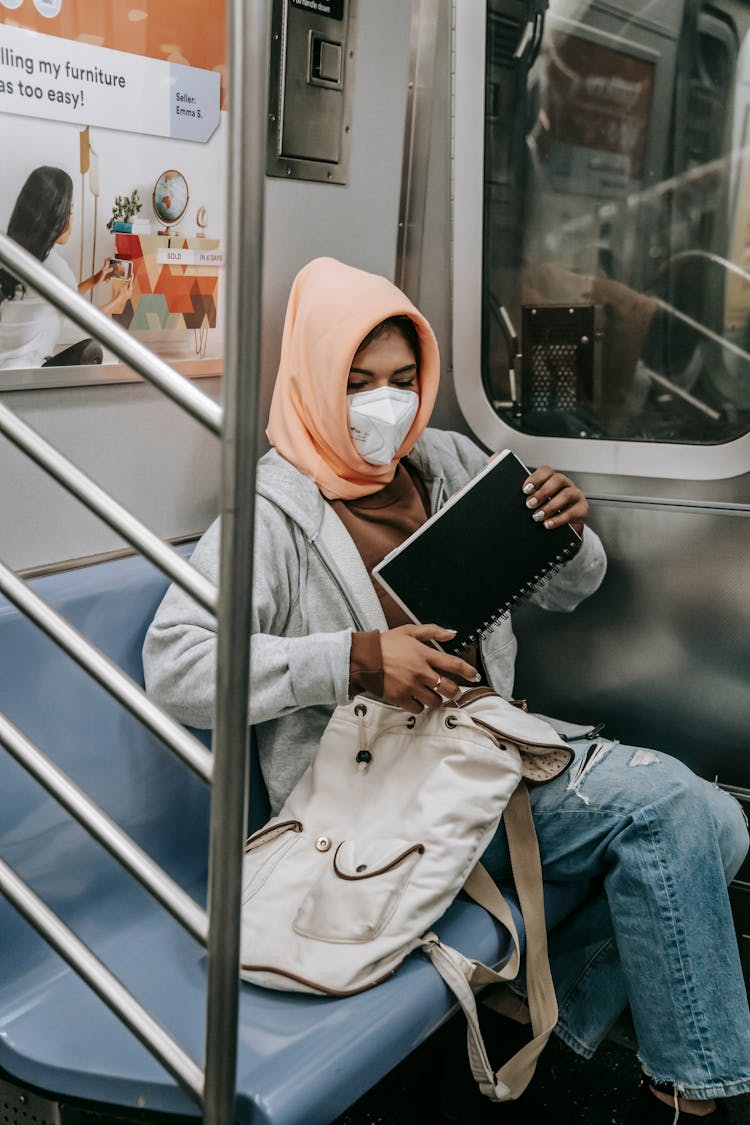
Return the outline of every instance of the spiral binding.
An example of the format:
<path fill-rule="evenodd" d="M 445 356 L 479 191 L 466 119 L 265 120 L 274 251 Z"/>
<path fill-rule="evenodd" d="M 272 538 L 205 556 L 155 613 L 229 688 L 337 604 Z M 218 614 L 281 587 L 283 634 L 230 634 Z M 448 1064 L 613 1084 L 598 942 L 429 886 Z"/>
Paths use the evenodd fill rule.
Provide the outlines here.
<path fill-rule="evenodd" d="M 577 544 L 571 544 L 555 556 L 550 563 L 520 587 L 516 594 L 511 597 L 488 618 L 483 621 L 476 630 L 469 634 L 465 640 L 456 645 L 452 646 L 454 652 L 461 652 L 473 644 L 482 641 L 485 637 L 502 619 L 506 617 L 516 605 L 527 598 L 547 580 L 551 574 L 557 573 L 576 552 Z"/>

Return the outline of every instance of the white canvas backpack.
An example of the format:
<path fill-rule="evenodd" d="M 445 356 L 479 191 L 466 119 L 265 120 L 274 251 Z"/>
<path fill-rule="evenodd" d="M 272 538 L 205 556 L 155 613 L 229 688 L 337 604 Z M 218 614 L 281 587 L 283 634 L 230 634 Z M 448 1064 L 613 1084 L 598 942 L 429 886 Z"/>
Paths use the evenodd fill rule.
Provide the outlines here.
<path fill-rule="evenodd" d="M 497 1102 L 518 1097 L 531 1077 L 537 1057 L 558 1017 L 547 957 L 540 862 L 524 777 L 534 782 L 550 780 L 569 765 L 573 753 L 547 723 L 517 708 L 485 688 L 467 690 L 458 701 L 417 716 L 365 696 L 335 709 L 316 756 L 278 814 L 246 842 L 243 873 L 241 966 L 243 979 L 268 988 L 344 996 L 370 988 L 391 975 L 411 951 L 422 948 L 455 993 L 469 1020 L 469 1058 L 481 1091 Z M 517 976 L 520 960 L 517 935 L 510 909 L 478 861 L 504 815 L 517 895 L 526 927 L 528 997 L 534 1039 L 496 1074 L 489 1063 L 478 1025 L 473 989 Z M 509 929 L 515 950 L 499 973 L 442 944 L 431 928 L 462 888 L 489 910 Z"/>

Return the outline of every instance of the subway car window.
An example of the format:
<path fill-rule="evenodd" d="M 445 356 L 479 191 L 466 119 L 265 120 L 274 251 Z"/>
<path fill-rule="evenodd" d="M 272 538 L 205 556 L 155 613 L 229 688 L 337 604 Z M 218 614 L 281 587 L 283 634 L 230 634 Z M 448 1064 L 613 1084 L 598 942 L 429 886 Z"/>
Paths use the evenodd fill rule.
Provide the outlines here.
<path fill-rule="evenodd" d="M 712 444 L 730 441 L 750 430 L 750 95 L 750 5 L 735 0 L 709 4 L 689 0 L 592 3 L 578 0 L 488 0 L 486 53 L 483 302 L 483 380 L 491 404 L 505 422 L 524 433 L 580 438 Z"/>

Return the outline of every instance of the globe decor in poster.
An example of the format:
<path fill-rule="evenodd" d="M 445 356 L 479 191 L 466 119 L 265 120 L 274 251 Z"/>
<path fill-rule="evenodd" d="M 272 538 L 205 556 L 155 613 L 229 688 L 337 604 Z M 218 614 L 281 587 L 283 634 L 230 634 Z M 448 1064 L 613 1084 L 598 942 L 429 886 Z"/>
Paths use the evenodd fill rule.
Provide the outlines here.
<path fill-rule="evenodd" d="M 190 375 L 220 372 L 224 246 L 225 90 L 225 0 L 183 0 L 177 5 L 158 0 L 0 0 L 0 127 L 3 136 L 4 166 L 0 186 L 0 228 L 43 262 L 50 271 L 144 341 L 154 351 Z M 16 385 L 45 385 L 96 380 L 99 364 L 117 365 L 115 359 L 41 298 L 0 269 L 0 388 Z"/>

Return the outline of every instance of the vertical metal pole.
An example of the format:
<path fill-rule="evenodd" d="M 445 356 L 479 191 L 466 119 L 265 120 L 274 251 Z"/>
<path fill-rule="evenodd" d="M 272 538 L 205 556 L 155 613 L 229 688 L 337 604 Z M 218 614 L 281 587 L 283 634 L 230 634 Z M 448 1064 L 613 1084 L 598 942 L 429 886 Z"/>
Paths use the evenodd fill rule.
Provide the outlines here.
<path fill-rule="evenodd" d="M 241 861 L 246 812 L 250 609 L 252 585 L 252 548 L 261 318 L 266 60 L 269 23 L 267 0 L 229 0 L 227 38 L 229 69 L 229 131 L 225 358 L 223 390 L 225 418 L 223 435 L 221 559 L 216 718 L 209 855 L 209 919 L 204 1120 L 209 1125 L 231 1125 L 234 1121 L 239 983 L 239 926 Z"/>

